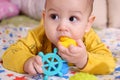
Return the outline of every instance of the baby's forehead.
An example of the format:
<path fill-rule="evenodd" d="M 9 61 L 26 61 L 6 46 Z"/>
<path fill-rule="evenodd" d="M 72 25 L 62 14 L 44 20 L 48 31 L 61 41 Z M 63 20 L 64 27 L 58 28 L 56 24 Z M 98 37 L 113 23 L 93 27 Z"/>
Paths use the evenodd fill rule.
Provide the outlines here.
<path fill-rule="evenodd" d="M 77 0 L 79 1 L 81 1 L 79 2 L 83 1 L 87 3 L 93 2 L 95 0 Z M 44 0 L 42 1 L 46 3 L 48 1 L 55 1 L 53 0 Z M 75 1 L 77 1 L 75 0 L 73 0 Z M 59 0 L 57 0 L 57 1 L 58 1 Z"/>
<path fill-rule="evenodd" d="M 82 11 L 83 13 L 89 11 L 91 12 L 92 10 L 92 6 L 93 0 L 45 0 L 46 2 L 45 1 L 45 6 L 44 8 L 46 9 L 50 7 L 46 7 L 48 5 L 54 6 L 52 5 L 56 4 L 54 5 L 60 5 L 58 4 L 62 5 L 62 6 L 60 6 L 58 7 L 63 7 L 62 9 L 64 9 L 64 7 L 63 6 L 69 6 L 68 7 L 70 8 L 74 5 L 76 5 L 78 9 Z M 63 4 L 64 4 L 65 5 L 63 5 Z"/>
<path fill-rule="evenodd" d="M 83 4 L 87 6 L 90 4 L 88 3 L 92 3 L 90 2 L 94 0 L 68 0 L 67 3 L 64 4 L 66 4 L 70 2 L 71 1 L 77 2 L 81 4 Z M 50 2 L 57 2 L 57 1 L 60 2 L 60 1 L 63 2 L 67 2 L 64 0 L 54 0 L 56 1 L 53 0 L 44 0 L 45 2 L 45 6 L 46 6 L 48 2 L 50 5 Z M 71 6 L 73 4 L 68 4 Z M 56 3 L 58 4 L 60 3 Z M 81 6 L 80 4 L 79 6 Z"/>
<path fill-rule="evenodd" d="M 90 8 L 89 4 L 90 6 L 92 4 L 94 0 L 74 0 L 72 1 L 76 1 L 80 3 L 81 4 L 83 4 L 88 7 L 89 6 Z M 44 2 L 44 6 L 46 6 L 47 1 L 50 5 L 49 1 L 51 2 L 55 0 L 44 0 L 43 0 Z M 68 4 L 70 1 L 71 0 L 68 0 Z M 62 1 L 60 0 L 56 0 L 57 1 Z M 65 0 L 61 0 L 63 1 Z M 66 4 L 67 4 L 67 3 L 66 2 Z"/>

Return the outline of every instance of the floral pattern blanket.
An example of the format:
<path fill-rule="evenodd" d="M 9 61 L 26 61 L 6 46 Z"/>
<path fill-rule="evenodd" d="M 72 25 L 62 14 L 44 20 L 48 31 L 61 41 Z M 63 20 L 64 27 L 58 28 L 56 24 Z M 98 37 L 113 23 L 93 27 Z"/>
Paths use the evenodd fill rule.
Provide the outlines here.
<path fill-rule="evenodd" d="M 20 39 L 22 37 L 26 36 L 28 30 L 32 28 L 33 27 L 28 27 L 22 26 L 16 27 L 12 25 L 10 26 L 5 25 L 7 26 L 0 27 L 0 80 L 43 80 L 43 75 L 30 76 L 30 75 L 25 74 L 21 74 L 5 69 L 2 65 L 1 57 L 6 49 L 12 44 L 16 42 L 16 40 Z M 103 42 L 109 47 L 107 48 L 110 48 L 116 60 L 116 64 L 117 63 L 115 71 L 111 74 L 107 75 L 93 75 L 96 76 L 98 80 L 120 80 L 120 29 L 108 28 L 107 29 L 97 30 L 95 30 L 100 37 Z M 77 73 L 78 72 L 76 72 L 69 70 L 69 72 L 63 76 L 61 77 L 55 76 L 51 76 L 47 78 L 50 80 L 69 80 L 69 78 Z"/>

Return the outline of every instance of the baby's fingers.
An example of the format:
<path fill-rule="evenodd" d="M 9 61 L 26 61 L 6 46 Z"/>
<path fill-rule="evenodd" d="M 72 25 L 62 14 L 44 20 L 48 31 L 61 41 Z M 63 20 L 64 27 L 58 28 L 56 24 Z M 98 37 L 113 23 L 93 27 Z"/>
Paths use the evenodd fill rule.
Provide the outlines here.
<path fill-rule="evenodd" d="M 78 42 L 77 43 L 79 47 L 84 48 L 85 48 L 85 46 L 82 40 L 80 39 L 76 41 Z"/>
<path fill-rule="evenodd" d="M 41 57 L 37 55 L 35 58 L 36 65 L 37 64 L 41 66 L 42 66 L 42 58 Z"/>
<path fill-rule="evenodd" d="M 31 75 L 36 75 L 37 73 L 32 63 L 27 67 L 25 68 L 27 69 L 25 69 L 28 74 Z"/>
<path fill-rule="evenodd" d="M 42 58 L 40 56 L 36 56 L 34 60 L 34 63 L 33 64 L 35 69 L 38 73 L 42 73 L 43 72 L 42 69 Z"/>
<path fill-rule="evenodd" d="M 68 56 L 67 54 L 60 52 L 57 53 L 63 58 L 61 59 L 67 60 Z"/>
<path fill-rule="evenodd" d="M 38 63 L 33 63 L 34 67 L 34 69 L 35 69 L 37 73 L 43 73 L 42 68 L 43 67 L 37 64 Z"/>

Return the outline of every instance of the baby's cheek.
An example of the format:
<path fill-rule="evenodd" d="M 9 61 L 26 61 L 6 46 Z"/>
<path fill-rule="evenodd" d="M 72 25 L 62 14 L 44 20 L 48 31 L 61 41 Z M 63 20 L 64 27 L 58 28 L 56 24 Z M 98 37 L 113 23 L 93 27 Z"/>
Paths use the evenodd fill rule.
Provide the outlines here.
<path fill-rule="evenodd" d="M 75 40 L 67 37 L 61 37 L 59 41 L 60 44 L 67 48 L 71 45 L 77 46 L 77 44 Z"/>

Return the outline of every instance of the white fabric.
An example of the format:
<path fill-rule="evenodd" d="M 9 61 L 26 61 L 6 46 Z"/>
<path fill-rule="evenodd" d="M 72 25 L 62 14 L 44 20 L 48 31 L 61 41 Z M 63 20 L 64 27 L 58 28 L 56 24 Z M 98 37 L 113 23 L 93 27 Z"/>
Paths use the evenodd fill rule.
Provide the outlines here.
<path fill-rule="evenodd" d="M 97 16 L 96 17 L 95 21 L 93 25 L 95 27 L 101 28 L 105 28 L 107 23 L 107 9 L 106 0 L 94 0 L 93 11 L 93 15 Z"/>
<path fill-rule="evenodd" d="M 113 27 L 118 28 L 119 27 L 120 29 L 120 0 L 108 0 L 108 11 L 109 15 L 108 13 L 109 17 L 108 16 L 109 19 L 109 27 Z"/>
<path fill-rule="evenodd" d="M 40 20 L 42 12 L 42 11 L 44 7 L 45 0 L 11 0 L 11 2 L 15 4 L 20 8 L 21 12 L 22 12 L 28 16 L 29 16 L 35 19 Z"/>

